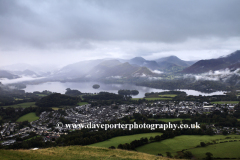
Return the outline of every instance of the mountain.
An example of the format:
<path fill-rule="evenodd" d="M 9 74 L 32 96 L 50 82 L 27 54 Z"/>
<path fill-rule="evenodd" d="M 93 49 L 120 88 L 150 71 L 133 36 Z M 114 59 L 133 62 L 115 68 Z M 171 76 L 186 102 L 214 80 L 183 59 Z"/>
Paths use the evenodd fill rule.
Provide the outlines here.
<path fill-rule="evenodd" d="M 151 61 L 143 59 L 145 58 L 140 57 L 136 57 L 127 61 L 128 62 L 133 65 L 144 67 L 146 67 L 152 70 L 156 70 L 160 69 L 157 62 L 155 61 Z"/>
<path fill-rule="evenodd" d="M 191 66 L 183 70 L 183 73 L 191 73 L 196 74 L 201 73 L 208 72 L 211 70 L 213 71 L 220 70 L 228 68 L 231 70 L 234 70 L 240 67 L 240 51 L 238 50 L 234 52 L 233 53 L 228 55 L 224 57 L 216 58 L 218 59 L 201 60 L 197 62 Z"/>
<path fill-rule="evenodd" d="M 102 59 L 98 59 L 96 60 L 82 61 L 72 64 L 68 65 L 53 73 L 52 77 L 58 77 L 58 78 L 62 77 L 67 78 L 77 78 L 82 76 L 86 74 L 96 66 L 105 60 Z"/>
<path fill-rule="evenodd" d="M 102 65 L 106 63 L 102 63 L 94 67 L 85 77 L 86 78 L 91 78 L 96 79 L 100 78 L 121 77 L 136 77 L 149 76 L 153 76 L 157 74 L 152 73 L 148 68 L 144 67 L 133 66 L 127 62 L 123 63 L 121 63 L 118 61 L 120 63 L 116 63 L 116 65 L 112 66 L 104 65 Z"/>
<path fill-rule="evenodd" d="M 35 72 L 35 75 L 39 75 L 44 76 L 52 74 L 50 73 L 58 69 L 59 67 L 56 66 L 51 64 L 32 65 L 31 65 L 24 63 L 18 63 L 16 64 L 15 64 L 3 66 L 0 67 L 1 69 L 6 70 L 14 74 L 20 75 L 24 74 L 26 75 L 30 75 L 32 74 L 28 73 L 27 74 L 28 70 L 32 72 Z"/>
<path fill-rule="evenodd" d="M 137 57 L 130 59 L 101 59 L 95 60 L 83 61 L 68 65 L 59 70 L 50 76 L 56 79 L 61 79 L 90 78 L 94 79 L 110 77 L 135 77 L 154 76 L 158 77 L 160 74 L 153 73 L 151 70 L 163 71 L 168 72 L 178 72 L 183 70 L 184 66 L 189 65 L 185 62 L 176 57 L 172 56 L 158 59 L 159 63 L 153 60 L 147 60 L 141 57 Z"/>
<path fill-rule="evenodd" d="M 38 77 L 40 76 L 36 73 L 30 70 L 27 69 L 23 71 L 12 71 L 11 73 L 21 76 L 29 76 L 34 77 Z"/>
<path fill-rule="evenodd" d="M 114 67 L 114 66 L 122 64 L 119 60 L 106 60 L 102 62 L 98 65 L 109 67 Z"/>
<path fill-rule="evenodd" d="M 146 67 L 152 70 L 158 70 L 170 72 L 174 71 L 181 70 L 184 68 L 189 66 L 196 62 L 197 61 L 184 61 L 175 56 L 168 56 L 170 57 L 165 57 L 150 61 L 145 59 L 141 57 L 136 57 L 124 62 L 128 62 L 133 65 L 138 66 Z"/>
<path fill-rule="evenodd" d="M 0 78 L 4 78 L 11 79 L 19 78 L 19 76 L 12 74 L 7 71 L 3 70 L 0 70 Z"/>
<path fill-rule="evenodd" d="M 167 57 L 161 58 L 155 61 L 160 64 L 162 62 L 168 62 L 176 65 L 185 67 L 189 66 L 186 62 L 182 60 L 175 56 L 171 56 Z"/>
<path fill-rule="evenodd" d="M 155 61 L 159 64 L 163 63 L 161 62 L 166 62 L 174 64 L 178 66 L 185 67 L 187 67 L 195 63 L 197 61 L 185 61 L 180 59 L 176 56 L 170 56 L 166 57 L 160 58 Z"/>
<path fill-rule="evenodd" d="M 179 66 L 173 63 L 165 61 L 163 61 L 158 64 L 161 69 L 164 70 L 165 70 L 169 68 L 175 67 L 179 67 Z"/>

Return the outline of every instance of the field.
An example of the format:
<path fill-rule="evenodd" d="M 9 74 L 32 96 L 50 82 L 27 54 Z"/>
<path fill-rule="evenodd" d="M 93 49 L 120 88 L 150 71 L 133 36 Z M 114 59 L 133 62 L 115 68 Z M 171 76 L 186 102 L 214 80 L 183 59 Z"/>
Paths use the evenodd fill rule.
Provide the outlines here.
<path fill-rule="evenodd" d="M 173 97 L 171 98 L 178 96 L 175 94 L 166 94 L 162 95 L 158 95 L 158 96 L 163 97 Z"/>
<path fill-rule="evenodd" d="M 62 159 L 81 160 L 87 160 L 85 159 L 92 160 L 124 160 L 169 160 L 169 158 L 159 157 L 154 156 L 156 155 L 151 155 L 132 151 L 128 151 L 116 149 L 110 149 L 94 147 L 78 146 L 68 146 L 66 147 L 57 147 L 49 148 L 34 150 L 0 150 L 0 154 L 1 160 L 10 160 L 8 159 L 15 160 L 23 159 L 26 160 L 54 160 L 59 159 L 64 160 Z"/>
<path fill-rule="evenodd" d="M 149 101 L 160 100 L 172 100 L 173 97 L 178 96 L 175 94 L 165 94 L 161 95 L 157 94 L 152 94 L 154 95 L 150 95 L 146 97 L 144 97 L 144 98 L 145 99 Z M 143 99 L 143 98 L 136 98 L 132 98 L 132 100 L 136 100 Z"/>
<path fill-rule="evenodd" d="M 41 97 L 48 96 L 45 94 L 35 94 Z"/>
<path fill-rule="evenodd" d="M 238 141 L 234 142 L 232 142 L 222 143 L 211 145 L 205 147 L 201 147 L 192 149 L 189 149 L 190 153 L 191 151 L 195 157 L 202 158 L 206 157 L 205 153 L 208 152 L 212 153 L 214 158 L 218 157 L 223 158 L 240 158 L 239 147 L 240 149 L 240 142 Z"/>
<path fill-rule="evenodd" d="M 79 106 L 84 105 L 89 103 L 86 102 L 79 102 L 78 104 Z"/>
<path fill-rule="evenodd" d="M 217 102 L 212 102 L 210 103 L 219 104 L 238 104 L 240 102 L 238 101 L 215 101 Z"/>
<path fill-rule="evenodd" d="M 36 116 L 36 113 L 32 112 L 30 113 L 29 113 L 21 117 L 16 121 L 18 122 L 27 121 L 31 122 L 36 120 L 40 118 Z"/>
<path fill-rule="evenodd" d="M 13 105 L 3 106 L 4 108 L 8 107 L 19 108 L 19 107 L 24 108 L 33 107 L 37 107 L 35 104 L 35 102 L 24 102 L 26 103 L 22 103 Z"/>
<path fill-rule="evenodd" d="M 57 107 L 52 107 L 53 110 L 57 110 L 62 109 Z"/>
<path fill-rule="evenodd" d="M 223 140 L 224 139 L 227 137 L 232 137 L 232 138 L 236 137 L 239 139 L 240 139 L 240 135 L 231 135 L 226 136 L 220 135 L 209 136 L 205 135 L 204 136 L 196 135 L 181 135 L 183 136 L 178 136 L 171 139 L 163 140 L 165 141 L 151 143 L 137 148 L 137 151 L 155 155 L 159 153 L 160 153 L 166 156 L 166 152 L 171 152 L 172 155 L 177 155 L 178 150 L 179 151 L 181 151 L 184 149 L 188 149 L 198 146 L 196 145 L 200 145 L 200 142 L 205 142 L 205 143 L 213 141 L 211 140 L 215 140 L 217 141 L 221 139 Z M 229 142 L 227 143 L 231 143 L 231 144 L 233 143 Z M 204 154 L 207 152 L 208 152 L 207 150 Z"/>
<path fill-rule="evenodd" d="M 35 136 L 31 138 L 25 140 L 23 141 L 27 141 L 38 137 L 42 137 L 40 135 L 36 135 L 38 136 Z"/>
<path fill-rule="evenodd" d="M 150 138 L 151 136 L 154 137 L 157 135 L 162 135 L 162 133 L 145 133 L 141 134 L 138 134 L 125 136 L 121 136 L 117 137 L 101 142 L 89 145 L 89 146 L 102 147 L 109 148 L 107 147 L 113 146 L 117 147 L 120 144 L 129 143 L 135 140 L 138 140 L 142 138 L 143 137 L 145 137 Z"/>
<path fill-rule="evenodd" d="M 149 118 L 149 120 L 155 120 L 167 122 L 181 121 L 184 120 L 192 120 L 189 118 L 184 119 L 182 118 L 165 118 L 159 119 Z"/>
<path fill-rule="evenodd" d="M 65 109 L 63 108 L 67 109 L 65 108 L 72 108 L 77 106 L 75 105 L 76 106 L 71 105 L 73 106 L 66 106 L 68 105 L 65 106 L 61 105 L 63 106 L 55 107 L 50 107 L 54 110 L 58 110 L 62 108 Z M 80 106 L 82 105 L 89 104 L 86 102 L 80 102 L 76 104 Z"/>
<path fill-rule="evenodd" d="M 24 99 L 14 98 L 14 100 L 22 100 Z"/>

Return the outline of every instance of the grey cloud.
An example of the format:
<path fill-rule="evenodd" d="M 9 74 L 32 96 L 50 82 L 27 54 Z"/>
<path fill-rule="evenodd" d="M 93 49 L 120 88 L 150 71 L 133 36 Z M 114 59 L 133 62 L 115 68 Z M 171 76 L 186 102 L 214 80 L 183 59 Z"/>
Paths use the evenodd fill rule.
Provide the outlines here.
<path fill-rule="evenodd" d="M 0 35 L 1 33 L 0 42 L 3 44 L 24 44 L 41 48 L 52 46 L 49 44 L 54 44 L 58 43 L 61 45 L 73 43 L 80 40 L 89 41 L 93 40 L 102 41 L 120 40 L 139 41 L 151 41 L 171 43 L 175 42 L 184 41 L 190 38 L 219 37 L 240 37 L 240 23 L 239 19 L 240 11 L 238 7 L 240 5 L 240 1 L 235 0 L 189 1 L 172 1 L 166 0 L 162 1 L 154 0 L 149 1 L 137 0 L 125 0 L 121 1 L 101 0 L 59 1 L 40 1 L 34 0 L 30 1 L 4 0 L 0 0 Z"/>

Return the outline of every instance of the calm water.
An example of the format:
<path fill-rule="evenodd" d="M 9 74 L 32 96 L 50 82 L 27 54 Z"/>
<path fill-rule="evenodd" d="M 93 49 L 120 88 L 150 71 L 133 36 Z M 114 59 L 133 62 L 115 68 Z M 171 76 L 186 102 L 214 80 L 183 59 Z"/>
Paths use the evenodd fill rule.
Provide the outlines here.
<path fill-rule="evenodd" d="M 159 92 L 168 91 L 166 90 L 158 89 L 140 86 L 138 86 L 130 84 L 106 84 L 98 82 L 68 82 L 64 83 L 58 82 L 47 82 L 45 83 L 33 85 L 27 85 L 27 86 L 24 90 L 27 92 L 41 91 L 46 90 L 53 91 L 51 92 L 65 93 L 66 89 L 66 88 L 75 89 L 76 89 L 82 92 L 83 93 L 97 93 L 103 91 L 114 93 L 117 93 L 119 89 L 138 90 L 139 92 L 140 93 L 136 96 L 131 96 L 137 98 L 141 98 L 145 96 L 145 93 L 150 92 Z M 221 91 L 210 93 L 203 93 L 198 91 L 192 90 L 181 90 L 179 91 L 184 91 L 189 95 L 206 95 L 204 96 L 211 95 L 221 95 L 225 94 Z M 100 88 L 98 89 L 94 89 L 91 87 L 95 84 L 99 84 L 100 86 Z"/>

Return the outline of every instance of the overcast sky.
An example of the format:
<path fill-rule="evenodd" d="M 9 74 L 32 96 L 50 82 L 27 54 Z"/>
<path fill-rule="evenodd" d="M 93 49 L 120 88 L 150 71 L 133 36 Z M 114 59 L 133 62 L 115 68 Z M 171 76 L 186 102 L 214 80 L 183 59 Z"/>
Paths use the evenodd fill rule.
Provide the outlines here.
<path fill-rule="evenodd" d="M 174 0 L 0 0 L 0 65 L 6 65 L 16 63 L 26 63 L 31 64 L 50 63 L 63 65 L 88 59 L 109 58 L 121 58 L 125 59 L 140 56 L 150 60 L 171 55 L 175 55 L 184 60 L 191 60 L 215 58 L 221 56 L 229 54 L 240 48 L 240 21 L 239 17 L 240 13 L 240 0 Z"/>

